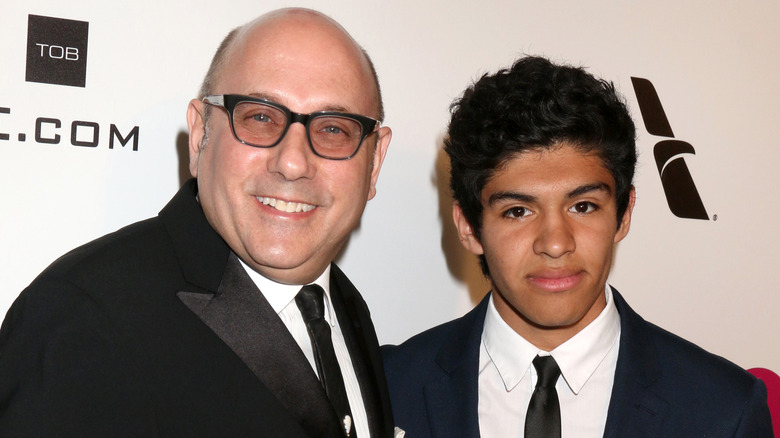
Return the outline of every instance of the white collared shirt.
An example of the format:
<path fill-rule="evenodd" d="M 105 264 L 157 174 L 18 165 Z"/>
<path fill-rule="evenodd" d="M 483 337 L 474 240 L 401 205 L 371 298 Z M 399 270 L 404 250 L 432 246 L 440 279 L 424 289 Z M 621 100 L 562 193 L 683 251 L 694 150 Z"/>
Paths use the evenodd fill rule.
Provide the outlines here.
<path fill-rule="evenodd" d="M 352 362 L 330 298 L 330 264 L 324 271 L 313 283 L 322 287 L 324 291 L 324 316 L 331 326 L 334 349 L 344 380 L 345 386 L 353 417 L 354 429 L 359 437 L 370 437 L 367 418 L 362 396 Z M 301 314 L 294 300 L 303 285 L 288 285 L 275 282 L 259 274 L 241 261 L 243 267 L 290 332 L 308 360 L 313 370 L 317 374 L 316 364 L 310 338 Z"/>
<path fill-rule="evenodd" d="M 526 411 L 537 380 L 537 373 L 531 362 L 538 355 L 552 355 L 561 369 L 562 377 L 557 381 L 556 388 L 560 400 L 562 438 L 603 438 L 618 356 L 620 331 L 620 318 L 613 301 L 611 289 L 608 285 L 605 290 L 607 305 L 597 318 L 573 337 L 550 352 L 541 351 L 516 333 L 498 314 L 491 295 L 486 315 L 480 350 L 478 386 L 479 397 L 478 408 L 480 435 L 485 438 L 523 437 Z"/>

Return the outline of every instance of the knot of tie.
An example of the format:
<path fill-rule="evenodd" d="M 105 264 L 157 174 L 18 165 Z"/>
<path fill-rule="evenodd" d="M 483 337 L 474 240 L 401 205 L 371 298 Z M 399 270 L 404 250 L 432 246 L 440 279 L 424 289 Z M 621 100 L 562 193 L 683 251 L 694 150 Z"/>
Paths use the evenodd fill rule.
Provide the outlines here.
<path fill-rule="evenodd" d="M 538 377 L 536 388 L 540 388 L 547 389 L 554 388 L 557 381 L 561 373 L 560 369 L 552 356 L 537 356 L 533 361 L 533 365 L 537 371 Z"/>
<path fill-rule="evenodd" d="M 304 322 L 309 322 L 324 318 L 324 291 L 319 285 L 313 284 L 303 286 L 299 293 L 296 295 L 295 300 L 296 304 L 301 312 Z"/>

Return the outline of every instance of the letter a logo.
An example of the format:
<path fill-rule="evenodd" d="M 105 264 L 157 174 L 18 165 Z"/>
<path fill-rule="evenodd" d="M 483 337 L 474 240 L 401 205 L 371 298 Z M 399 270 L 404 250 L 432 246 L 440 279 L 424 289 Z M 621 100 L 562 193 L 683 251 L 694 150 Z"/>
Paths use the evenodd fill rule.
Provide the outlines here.
<path fill-rule="evenodd" d="M 699 194 L 682 154 L 696 154 L 693 146 L 686 142 L 673 139 L 674 135 L 657 93 L 652 83 L 647 79 L 631 77 L 632 82 L 646 129 L 652 135 L 670 138 L 674 140 L 663 140 L 655 144 L 653 152 L 669 208 L 675 216 L 682 218 L 710 220 Z"/>

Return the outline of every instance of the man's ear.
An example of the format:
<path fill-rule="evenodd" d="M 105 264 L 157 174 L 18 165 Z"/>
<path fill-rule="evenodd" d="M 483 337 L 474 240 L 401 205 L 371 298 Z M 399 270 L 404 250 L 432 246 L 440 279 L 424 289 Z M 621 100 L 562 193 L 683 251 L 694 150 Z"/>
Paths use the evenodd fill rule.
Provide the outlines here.
<path fill-rule="evenodd" d="M 615 236 L 614 243 L 618 243 L 627 235 L 630 228 L 631 219 L 632 213 L 635 203 L 636 196 L 635 193 L 635 188 L 632 186 L 629 193 L 629 199 L 627 207 L 624 213 Z"/>
<path fill-rule="evenodd" d="M 476 255 L 481 255 L 485 253 L 482 246 L 475 234 L 471 225 L 466 218 L 461 208 L 457 202 L 453 202 L 453 211 L 452 209 L 454 225 L 457 229 L 460 242 L 467 250 Z"/>
<path fill-rule="evenodd" d="M 373 161 L 368 199 L 372 199 L 376 193 L 376 185 L 380 171 L 388 149 L 392 135 L 392 130 L 388 127 L 382 127 L 377 131 L 378 139 L 375 148 L 373 157 Z"/>
<path fill-rule="evenodd" d="M 186 115 L 189 133 L 189 142 L 188 146 L 189 154 L 189 169 L 192 176 L 197 178 L 199 160 L 206 127 L 204 118 L 205 104 L 201 101 L 197 99 L 192 99 L 188 106 Z"/>

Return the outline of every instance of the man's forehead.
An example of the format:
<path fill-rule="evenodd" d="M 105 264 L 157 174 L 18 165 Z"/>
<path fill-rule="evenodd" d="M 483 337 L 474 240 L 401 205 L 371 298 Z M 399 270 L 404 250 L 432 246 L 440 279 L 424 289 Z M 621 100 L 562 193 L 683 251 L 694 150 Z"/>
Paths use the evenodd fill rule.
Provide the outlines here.
<path fill-rule="evenodd" d="M 284 105 L 288 105 L 290 100 L 286 93 L 280 92 L 268 92 L 259 91 L 253 92 L 246 93 L 248 96 L 267 100 L 276 103 Z M 341 103 L 318 102 L 314 102 L 313 99 L 309 99 L 308 102 L 304 102 L 304 106 L 310 106 L 314 104 L 318 105 L 317 111 L 350 112 L 355 112 L 355 109 Z"/>
<path fill-rule="evenodd" d="M 372 94 L 365 92 L 373 88 L 370 69 L 359 46 L 337 25 L 317 15 L 310 17 L 285 16 L 273 19 L 271 26 L 261 26 L 256 23 L 239 35 L 233 45 L 217 81 L 216 88 L 222 93 L 234 93 L 258 95 L 302 111 L 327 110 L 354 112 L 368 112 L 373 108 Z M 305 28 L 306 33 L 301 33 L 299 28 Z"/>
<path fill-rule="evenodd" d="M 515 154 L 503 162 L 496 170 L 488 181 L 485 188 L 493 192 L 509 190 L 530 194 L 541 191 L 554 191 L 566 196 L 582 192 L 585 187 L 591 191 L 595 190 L 613 194 L 615 185 L 614 177 L 597 154 L 570 147 L 566 146 L 550 149 L 534 149 Z M 484 195 L 491 196 L 491 192 Z"/>
<path fill-rule="evenodd" d="M 317 50 L 332 55 L 341 51 L 342 59 L 337 61 L 342 63 L 348 60 L 357 64 L 364 64 L 362 50 L 355 40 L 336 22 L 329 17 L 315 11 L 304 9 L 287 9 L 267 14 L 245 25 L 239 30 L 233 46 L 234 55 L 245 55 L 258 52 L 267 55 L 279 57 L 288 57 L 299 51 L 310 52 L 309 56 L 316 55 Z"/>
<path fill-rule="evenodd" d="M 597 168 L 606 172 L 611 173 L 596 147 L 581 146 L 566 142 L 562 142 L 551 146 L 529 148 L 522 151 L 507 155 L 496 168 L 496 173 L 511 167 L 523 167 L 534 170 L 540 166 L 549 167 L 570 167 L 576 169 L 588 168 L 595 171 Z"/>

